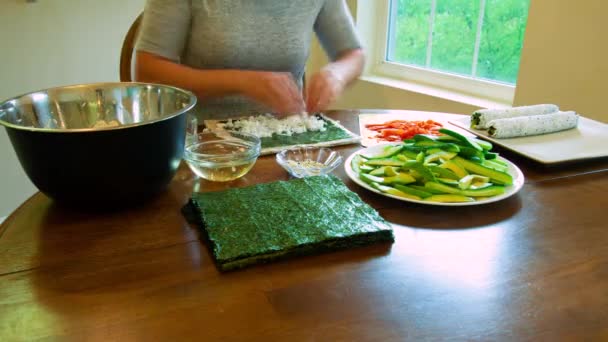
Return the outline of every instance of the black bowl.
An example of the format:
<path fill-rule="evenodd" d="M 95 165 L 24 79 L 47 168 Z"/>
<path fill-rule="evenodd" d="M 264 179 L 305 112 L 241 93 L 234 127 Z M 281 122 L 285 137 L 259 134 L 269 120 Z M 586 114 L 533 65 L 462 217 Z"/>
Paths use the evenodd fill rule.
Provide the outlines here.
<path fill-rule="evenodd" d="M 58 202 L 71 205 L 115 207 L 130 203 L 138 203 L 164 190 L 174 176 L 183 155 L 187 116 L 193 109 L 196 103 L 196 97 L 188 91 L 164 85 L 137 83 L 101 83 L 53 88 L 24 95 L 0 103 L 0 124 L 4 125 L 21 165 L 30 179 L 39 190 Z"/>

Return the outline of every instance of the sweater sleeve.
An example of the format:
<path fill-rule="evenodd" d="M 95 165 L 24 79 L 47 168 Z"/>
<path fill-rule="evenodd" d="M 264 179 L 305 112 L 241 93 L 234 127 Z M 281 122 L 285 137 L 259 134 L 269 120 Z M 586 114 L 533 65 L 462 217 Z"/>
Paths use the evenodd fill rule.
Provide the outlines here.
<path fill-rule="evenodd" d="M 360 48 L 361 44 L 356 32 L 352 17 L 348 8 L 344 0 L 326 0 L 315 22 L 314 29 L 320 41 L 322 46 L 332 61 L 335 60 L 341 53 L 350 50 Z"/>
<path fill-rule="evenodd" d="M 175 62 L 179 62 L 185 47 L 189 34 L 191 22 L 191 0 L 147 0 L 138 39 L 135 48 L 138 51 L 142 51 L 157 55 L 166 58 Z"/>

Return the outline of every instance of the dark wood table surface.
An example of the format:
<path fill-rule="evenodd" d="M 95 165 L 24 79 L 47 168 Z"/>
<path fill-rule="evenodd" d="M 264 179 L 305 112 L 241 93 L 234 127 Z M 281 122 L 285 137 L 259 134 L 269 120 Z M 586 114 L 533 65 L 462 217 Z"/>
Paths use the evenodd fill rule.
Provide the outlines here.
<path fill-rule="evenodd" d="M 206 191 L 288 179 L 288 174 L 275 163 L 274 156 L 261 157 L 245 178 L 226 184 L 197 180 L 183 164 L 167 192 L 143 206 L 116 213 L 83 213 L 60 208 L 40 192 L 25 202 L 0 227 L 0 341 L 23 340 L 219 340 L 390 341 L 417 340 L 608 340 L 608 159 L 547 168 L 503 150 L 501 155 L 515 162 L 525 174 L 526 182 L 519 194 L 497 203 L 467 207 L 443 207 L 419 205 L 385 198 L 361 188 L 347 178 L 341 166 L 335 173 L 394 226 L 396 242 L 391 245 L 383 244 L 312 256 L 299 257 L 224 274 L 217 272 L 195 226 L 190 226 L 179 212 L 193 191 Z M 358 133 L 356 110 L 329 113 L 350 129 Z M 361 146 L 352 145 L 336 148 L 346 157 Z"/>

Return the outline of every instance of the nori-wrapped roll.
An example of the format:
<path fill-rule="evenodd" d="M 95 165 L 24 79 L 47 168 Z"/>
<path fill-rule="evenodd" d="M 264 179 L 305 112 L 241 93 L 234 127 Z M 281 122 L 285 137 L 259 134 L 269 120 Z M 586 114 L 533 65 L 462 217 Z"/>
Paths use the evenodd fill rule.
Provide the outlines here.
<path fill-rule="evenodd" d="M 578 119 L 578 114 L 572 110 L 567 112 L 559 112 L 542 115 L 518 117 L 512 118 L 494 120 L 489 123 L 488 134 L 494 138 L 507 138 L 528 136 L 546 134 L 571 129 L 577 127 Z"/>
<path fill-rule="evenodd" d="M 471 128 L 478 129 L 484 130 L 489 128 L 489 123 L 493 120 L 527 116 L 543 115 L 559 111 L 559 106 L 552 104 L 539 104 L 537 105 L 523 106 L 500 109 L 483 109 L 475 111 L 472 115 L 471 120 Z"/>

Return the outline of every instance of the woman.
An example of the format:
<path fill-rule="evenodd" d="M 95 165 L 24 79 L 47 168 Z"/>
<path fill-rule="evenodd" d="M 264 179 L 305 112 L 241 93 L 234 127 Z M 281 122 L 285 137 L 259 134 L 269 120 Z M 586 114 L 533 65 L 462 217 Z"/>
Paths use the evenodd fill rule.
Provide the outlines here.
<path fill-rule="evenodd" d="M 270 112 L 281 114 L 322 111 L 327 108 L 362 71 L 364 56 L 349 12 L 343 0 L 148 0 L 136 50 L 136 80 L 168 84 L 194 91 L 201 103 L 199 114 L 204 118 L 224 118 Z M 301 91 L 305 66 L 313 30 L 317 35 L 324 49 L 332 61 L 309 79 L 305 98 Z"/>

